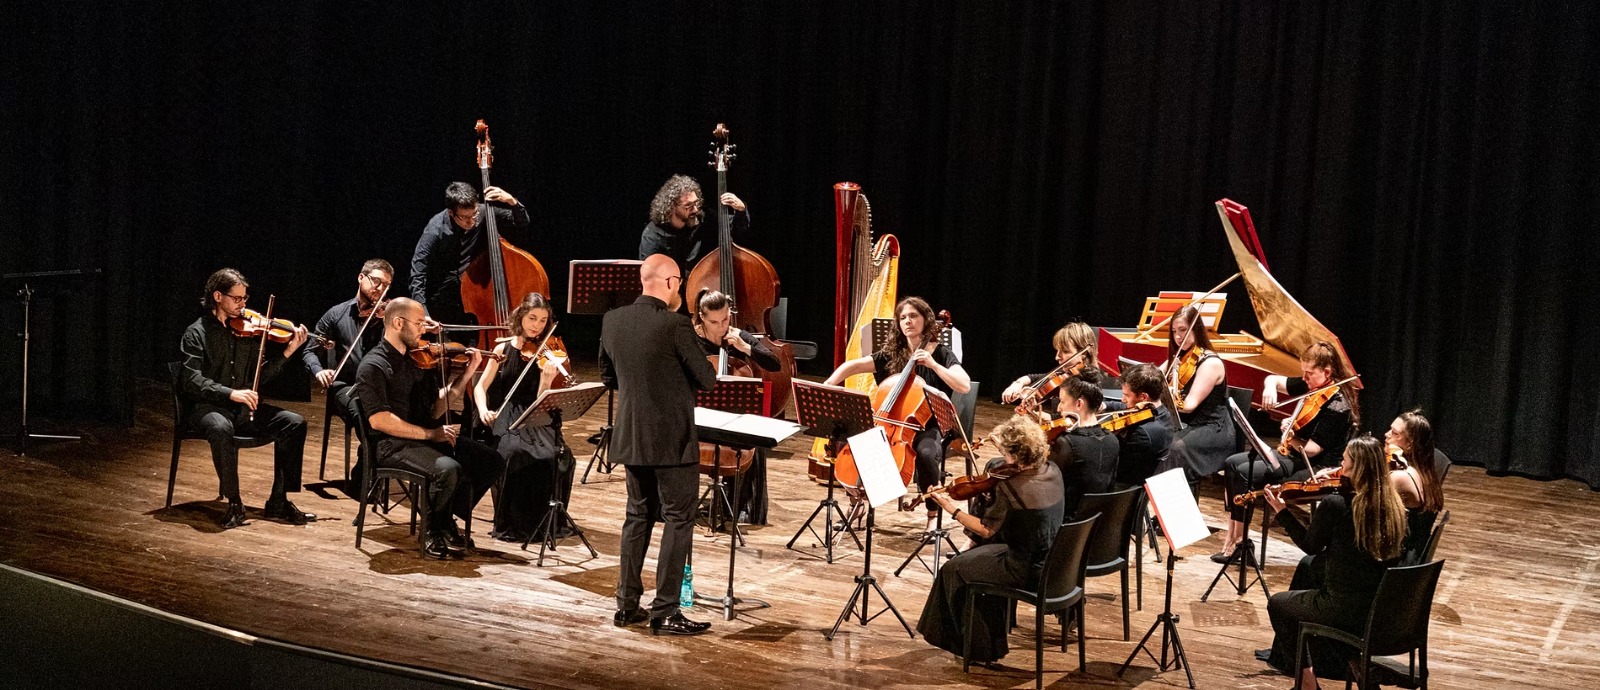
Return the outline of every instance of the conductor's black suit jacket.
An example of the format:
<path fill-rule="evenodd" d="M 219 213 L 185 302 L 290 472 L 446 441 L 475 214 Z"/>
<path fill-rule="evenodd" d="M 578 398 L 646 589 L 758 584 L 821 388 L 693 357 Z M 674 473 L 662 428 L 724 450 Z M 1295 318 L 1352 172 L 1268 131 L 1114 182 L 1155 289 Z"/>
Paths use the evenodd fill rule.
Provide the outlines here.
<path fill-rule="evenodd" d="M 610 442 L 609 459 L 619 464 L 641 466 L 669 466 L 698 462 L 698 440 L 693 418 L 696 389 L 711 389 L 716 383 L 715 371 L 702 351 L 688 316 L 669 311 L 661 300 L 642 295 L 633 304 L 608 311 L 603 318 L 599 359 L 603 383 L 617 391 L 617 414 Z"/>

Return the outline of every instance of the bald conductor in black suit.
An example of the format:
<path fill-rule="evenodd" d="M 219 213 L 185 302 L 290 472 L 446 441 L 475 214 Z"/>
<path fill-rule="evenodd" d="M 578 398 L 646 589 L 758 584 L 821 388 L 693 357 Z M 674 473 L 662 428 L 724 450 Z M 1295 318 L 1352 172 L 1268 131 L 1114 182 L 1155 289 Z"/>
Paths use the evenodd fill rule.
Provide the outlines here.
<path fill-rule="evenodd" d="M 604 384 L 617 390 L 617 415 L 610 442 L 610 460 L 625 467 L 628 502 L 622 533 L 615 625 L 623 627 L 649 620 L 653 634 L 693 635 L 708 631 L 709 623 L 691 621 L 680 614 L 680 594 L 685 564 L 691 550 L 698 484 L 698 442 L 693 416 L 696 389 L 710 389 L 716 384 L 716 373 L 701 350 L 689 318 L 677 312 L 682 276 L 678 265 L 669 256 L 657 254 L 646 259 L 641 267 L 642 295 L 632 304 L 609 311 L 603 318 L 600 355 L 601 375 Z M 642 592 L 641 570 L 655 522 L 665 522 L 656 572 L 656 594 L 647 611 L 638 607 Z"/>

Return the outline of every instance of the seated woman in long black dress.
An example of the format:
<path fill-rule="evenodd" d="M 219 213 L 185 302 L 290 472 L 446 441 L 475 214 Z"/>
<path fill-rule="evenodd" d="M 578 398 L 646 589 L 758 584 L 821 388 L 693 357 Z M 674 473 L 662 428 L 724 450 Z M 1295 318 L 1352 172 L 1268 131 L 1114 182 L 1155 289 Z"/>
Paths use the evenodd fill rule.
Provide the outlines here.
<path fill-rule="evenodd" d="M 1171 320 L 1167 362 L 1161 364 L 1172 401 L 1172 409 L 1181 423 L 1169 447 L 1166 465 L 1158 468 L 1157 473 L 1176 467 L 1184 467 L 1191 478 L 1207 476 L 1220 470 L 1235 447 L 1235 428 L 1226 405 L 1227 397 L 1226 370 L 1221 358 L 1211 350 L 1209 336 L 1198 309 L 1190 305 L 1179 310 Z M 1180 364 L 1192 357 L 1199 363 L 1191 369 Z"/>
<path fill-rule="evenodd" d="M 895 308 L 898 330 L 885 346 L 871 355 L 845 361 L 823 383 L 840 386 L 849 376 L 872 372 L 878 386 L 891 384 L 902 371 L 908 371 L 920 378 L 925 386 L 946 396 L 968 392 L 972 380 L 952 350 L 938 340 L 943 327 L 929 304 L 919 296 L 900 299 Z M 930 421 L 914 438 L 916 461 L 914 476 L 919 492 L 924 492 L 943 481 L 944 433 L 935 419 Z M 930 499 L 927 503 L 929 531 L 936 529 L 937 506 Z"/>
<path fill-rule="evenodd" d="M 552 325 L 550 305 L 540 293 L 530 293 L 511 313 L 508 325 L 513 337 L 495 347 L 496 352 L 505 355 L 504 363 L 490 360 L 475 387 L 474 399 L 480 421 L 494 433 L 493 445 L 507 463 L 503 486 L 496 497 L 493 536 L 504 541 L 522 542 L 535 532 L 546 515 L 552 495 L 558 491 L 563 502 L 570 496 L 574 467 L 570 452 L 565 450 L 553 420 L 543 415 L 511 433 L 507 427 L 562 375 L 561 363 L 548 360 L 543 368 L 523 374 L 525 368 L 538 366 L 537 350 Z"/>
<path fill-rule="evenodd" d="M 1064 491 L 1059 469 L 1047 459 L 1047 445 L 1037 424 L 1019 415 L 998 426 L 991 435 L 1004 458 L 1000 466 L 1015 473 L 999 482 L 993 492 L 994 500 L 981 519 L 965 512 L 944 493 L 933 494 L 935 501 L 966 529 L 987 542 L 951 558 L 938 570 L 917 628 L 930 644 L 960 655 L 967 628 L 972 628 L 971 661 L 980 662 L 1000 660 L 1008 651 L 1007 605 L 1001 598 L 981 597 L 976 603 L 974 620 L 965 620 L 965 585 L 978 582 L 1026 588 L 1036 587 L 1051 544 L 1064 519 Z"/>
<path fill-rule="evenodd" d="M 1407 463 L 1404 469 L 1391 471 L 1391 479 L 1407 510 L 1409 530 L 1405 552 L 1406 564 L 1420 564 L 1422 554 L 1430 537 L 1433 524 L 1444 505 L 1440 459 L 1434 443 L 1434 434 L 1430 421 L 1416 408 L 1401 414 L 1393 420 L 1384 437 L 1387 445 L 1400 451 Z"/>
<path fill-rule="evenodd" d="M 777 371 L 781 369 L 781 361 L 762 338 L 731 325 L 731 300 L 724 293 L 703 288 L 694 301 L 691 317 L 697 338 L 703 352 L 709 357 L 719 358 L 725 347 L 729 363 L 729 372 L 733 373 L 735 362 L 748 364 L 753 370 Z M 758 448 L 752 451 L 740 451 L 753 454 L 750 466 L 743 474 L 743 482 L 739 489 L 739 521 L 756 525 L 766 525 L 768 512 L 766 450 Z M 760 376 L 759 371 L 752 371 L 749 376 Z M 731 483 L 728 490 L 730 497 L 734 492 Z M 724 462 L 732 464 L 732 459 L 724 458 Z M 732 482 L 731 476 L 722 481 Z"/>
<path fill-rule="evenodd" d="M 1341 466 L 1346 488 L 1321 500 L 1308 527 L 1285 508 L 1283 500 L 1269 488 L 1265 492 L 1267 502 L 1277 511 L 1278 522 L 1301 549 L 1321 562 L 1320 582 L 1316 588 L 1290 590 L 1270 596 L 1268 610 L 1275 635 L 1272 647 L 1256 654 L 1284 674 L 1292 674 L 1300 622 L 1312 622 L 1331 626 L 1359 635 L 1363 633 L 1376 590 L 1387 568 L 1398 563 L 1407 535 L 1405 508 L 1390 479 L 1388 460 L 1382 443 L 1369 435 L 1353 439 L 1346 447 Z M 1303 688 L 1315 688 L 1317 676 L 1341 679 L 1354 649 L 1320 638 L 1310 643 L 1310 663 L 1299 685 Z"/>
<path fill-rule="evenodd" d="M 1221 552 L 1212 555 L 1213 562 L 1225 563 L 1246 535 L 1245 507 L 1234 505 L 1230 497 L 1291 479 L 1306 479 L 1315 471 L 1325 471 L 1337 467 L 1346 443 L 1360 423 L 1359 392 L 1350 381 L 1341 385 L 1310 419 L 1296 429 L 1294 421 L 1301 408 L 1284 406 L 1291 414 L 1280 425 L 1286 439 L 1292 434 L 1295 441 L 1284 445 L 1289 454 L 1274 452 L 1274 458 L 1266 459 L 1251 451 L 1231 455 L 1227 461 L 1227 509 L 1230 517 Z M 1291 378 L 1275 374 L 1266 377 L 1262 394 L 1264 406 L 1274 407 L 1281 396 L 1303 396 L 1350 377 L 1349 369 L 1336 348 L 1327 342 L 1316 342 L 1300 355 L 1301 377 Z"/>

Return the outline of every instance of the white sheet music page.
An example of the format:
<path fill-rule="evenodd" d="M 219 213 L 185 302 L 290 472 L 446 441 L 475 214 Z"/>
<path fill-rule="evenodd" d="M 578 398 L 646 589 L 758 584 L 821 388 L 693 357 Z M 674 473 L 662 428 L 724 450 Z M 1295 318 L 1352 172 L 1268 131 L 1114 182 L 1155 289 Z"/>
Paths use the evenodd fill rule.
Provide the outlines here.
<path fill-rule="evenodd" d="M 1190 491 L 1185 473 L 1182 468 L 1175 468 L 1149 478 L 1145 485 L 1147 494 L 1153 504 L 1170 549 L 1175 550 L 1197 542 L 1209 536 L 1209 531 L 1201 514 L 1194 496 Z"/>
<path fill-rule="evenodd" d="M 846 440 L 854 459 L 864 488 L 868 496 L 869 502 L 874 508 L 896 501 L 906 493 L 906 485 L 903 481 L 882 427 L 875 426 Z"/>

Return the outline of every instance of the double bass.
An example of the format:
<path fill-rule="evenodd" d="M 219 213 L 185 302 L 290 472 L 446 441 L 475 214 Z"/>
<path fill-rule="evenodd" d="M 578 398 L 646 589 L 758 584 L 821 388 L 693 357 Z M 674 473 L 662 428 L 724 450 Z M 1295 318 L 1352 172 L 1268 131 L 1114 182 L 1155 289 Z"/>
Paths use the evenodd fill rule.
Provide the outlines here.
<path fill-rule="evenodd" d="M 529 253 L 517 247 L 498 234 L 494 210 L 485 198 L 484 203 L 486 242 L 486 250 L 473 259 L 461 276 L 460 287 L 463 309 L 481 324 L 498 326 L 507 323 L 515 303 L 532 291 L 549 296 L 550 282 L 543 265 Z M 487 125 L 480 118 L 475 127 L 477 135 L 476 156 L 484 190 L 489 189 L 493 150 Z M 494 337 L 486 330 L 479 333 L 479 349 L 490 350 L 494 345 Z"/>
<path fill-rule="evenodd" d="M 731 212 L 720 200 L 727 191 L 727 172 L 736 156 L 736 145 L 729 143 L 729 132 L 723 123 L 715 127 L 710 163 L 717 173 L 718 250 L 700 258 L 685 282 L 686 295 L 696 295 L 703 289 L 719 290 L 730 298 L 730 323 L 735 327 L 760 335 L 772 334 L 771 311 L 777 306 L 781 285 L 775 268 L 764 256 L 732 242 Z M 768 346 L 782 363 L 778 372 L 759 371 L 759 376 L 770 383 L 772 416 L 781 416 L 792 393 L 791 382 L 795 369 L 794 351 L 788 344 L 768 337 Z"/>

